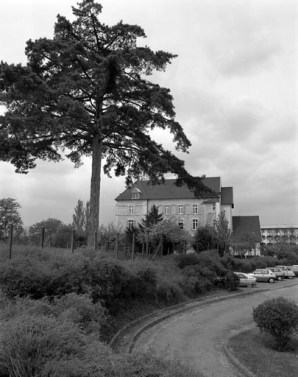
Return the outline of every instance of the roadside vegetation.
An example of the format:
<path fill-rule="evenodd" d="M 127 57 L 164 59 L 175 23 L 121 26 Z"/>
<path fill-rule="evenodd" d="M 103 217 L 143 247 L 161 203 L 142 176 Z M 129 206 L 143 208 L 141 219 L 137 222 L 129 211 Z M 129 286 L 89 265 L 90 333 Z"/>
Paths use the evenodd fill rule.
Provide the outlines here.
<path fill-rule="evenodd" d="M 232 272 L 237 270 L 248 271 L 255 268 L 285 263 L 287 255 L 282 254 L 283 259 L 271 256 L 248 259 L 238 259 L 227 255 L 219 257 L 217 250 L 204 251 L 199 253 L 160 255 L 153 260 L 148 260 L 147 256 L 139 252 L 132 261 L 130 254 L 115 257 L 115 253 L 98 252 L 85 248 L 78 249 L 72 254 L 69 249 L 42 249 L 32 246 L 20 246 L 15 249 L 13 258 L 9 259 L 7 255 L 7 244 L 0 246 L 0 269 L 1 303 L 0 320 L 2 324 L 1 350 L 0 369 L 3 376 L 27 376 L 36 375 L 58 376 L 62 369 L 64 376 L 104 376 L 133 375 L 146 376 L 150 372 L 160 376 L 194 376 L 193 371 L 186 371 L 180 361 L 171 362 L 152 354 L 146 355 L 139 353 L 135 356 L 115 355 L 107 345 L 115 333 L 127 323 L 141 316 L 165 307 L 210 294 L 218 294 L 219 290 L 237 290 L 239 281 Z M 17 360 L 25 360 L 26 364 L 12 364 Z M 147 357 L 146 368 L 152 368 L 143 370 L 143 360 Z M 26 352 L 30 352 L 36 356 L 29 358 Z M 224 283 L 219 285 L 218 278 L 223 278 Z M 12 352 L 17 352 L 17 358 L 12 357 Z M 55 337 L 60 337 L 61 343 Z M 175 374 L 169 373 L 175 369 Z"/>

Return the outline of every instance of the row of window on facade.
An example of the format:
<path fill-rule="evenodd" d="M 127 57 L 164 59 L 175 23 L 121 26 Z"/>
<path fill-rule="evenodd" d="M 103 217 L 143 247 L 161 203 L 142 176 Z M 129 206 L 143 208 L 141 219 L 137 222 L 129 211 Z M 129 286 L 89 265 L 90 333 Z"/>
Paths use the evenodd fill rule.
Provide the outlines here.
<path fill-rule="evenodd" d="M 169 215 L 170 213 L 170 205 L 166 205 L 162 206 L 158 206 L 159 212 L 160 213 L 164 212 L 163 213 L 166 215 Z M 199 208 L 198 204 L 193 204 L 192 207 L 192 214 L 198 214 L 199 212 Z M 186 213 L 184 205 L 178 205 L 178 214 L 181 215 Z M 128 214 L 131 215 L 135 214 L 135 210 L 133 205 L 129 205 L 128 208 Z M 214 212 L 216 207 L 213 203 L 213 210 Z M 163 207 L 163 211 L 162 211 L 162 207 Z"/>
<path fill-rule="evenodd" d="M 199 220 L 197 219 L 192 219 L 191 222 L 191 229 L 194 231 L 198 229 L 199 225 Z M 136 226 L 136 221 L 131 219 L 127 220 L 127 226 L 130 230 L 131 229 Z M 181 219 L 178 219 L 178 224 L 181 230 L 185 228 L 185 223 L 183 218 L 179 218 Z"/>

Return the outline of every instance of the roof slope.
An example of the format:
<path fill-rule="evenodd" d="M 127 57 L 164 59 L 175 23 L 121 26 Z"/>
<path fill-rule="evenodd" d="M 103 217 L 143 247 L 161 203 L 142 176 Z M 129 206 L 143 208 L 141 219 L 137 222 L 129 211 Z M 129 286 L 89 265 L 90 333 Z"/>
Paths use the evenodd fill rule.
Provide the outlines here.
<path fill-rule="evenodd" d="M 176 179 L 167 179 L 164 184 L 156 185 L 150 185 L 149 180 L 139 181 L 135 182 L 131 187 L 127 189 L 122 193 L 115 199 L 116 201 L 125 200 L 131 200 L 131 192 L 136 186 L 141 192 L 140 199 L 150 199 L 154 200 L 163 199 L 191 199 L 195 198 L 194 192 L 189 189 L 186 184 L 179 187 L 175 185 Z M 213 190 L 219 196 L 221 189 L 220 177 L 207 177 L 202 180 L 203 184 Z"/>
<path fill-rule="evenodd" d="M 221 190 L 221 204 L 226 205 L 233 205 L 233 187 L 222 187 Z"/>
<path fill-rule="evenodd" d="M 233 227 L 233 231 L 234 241 L 239 242 L 245 241 L 247 237 L 245 236 L 250 236 L 256 242 L 261 242 L 262 238 L 260 225 L 259 216 L 233 216 L 232 219 Z"/>

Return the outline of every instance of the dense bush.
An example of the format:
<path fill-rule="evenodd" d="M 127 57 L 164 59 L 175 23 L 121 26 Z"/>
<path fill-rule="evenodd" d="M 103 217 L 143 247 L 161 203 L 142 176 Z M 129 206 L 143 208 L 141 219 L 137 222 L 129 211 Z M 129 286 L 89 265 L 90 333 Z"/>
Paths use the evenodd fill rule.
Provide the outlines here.
<path fill-rule="evenodd" d="M 70 320 L 86 333 L 90 333 L 92 332 L 101 335 L 102 328 L 106 325 L 108 318 L 105 310 L 100 303 L 92 303 L 92 301 L 88 295 L 68 294 L 60 298 L 56 298 L 51 302 L 45 299 L 39 300 L 34 300 L 27 298 L 21 298 L 13 301 L 7 300 L 2 306 L 0 314 L 0 319 L 6 321 L 17 316 L 25 314 L 31 316 L 48 316 Z"/>
<path fill-rule="evenodd" d="M 298 332 L 298 307 L 296 302 L 284 297 L 279 297 L 267 300 L 253 309 L 253 319 L 261 331 L 272 335 L 276 342 L 278 351 L 283 351 L 290 338 L 293 334 Z"/>
<path fill-rule="evenodd" d="M 183 269 L 182 272 L 184 279 L 182 283 L 182 287 L 185 293 L 191 297 L 208 291 L 212 288 L 214 279 L 217 276 L 213 272 L 206 267 L 198 265 L 194 265 L 192 266 L 188 266 Z"/>
<path fill-rule="evenodd" d="M 182 269 L 183 268 L 190 265 L 194 265 L 199 263 L 199 257 L 197 253 L 191 253 L 187 254 L 180 254 L 174 255 L 174 260 L 177 266 Z"/>
<path fill-rule="evenodd" d="M 240 281 L 239 276 L 230 271 L 228 271 L 225 276 L 225 288 L 229 291 L 235 291 L 239 286 Z"/>
<path fill-rule="evenodd" d="M 113 355 L 110 349 L 92 336 L 84 333 L 73 322 L 60 318 L 37 315 L 21 314 L 3 323 L 0 344 L 0 376 L 5 377 L 30 377 L 34 376 L 43 377 L 119 377 L 117 376 L 128 377 L 134 376 L 143 377 L 153 376 L 158 377 L 200 377 L 198 373 L 183 365 L 176 357 L 174 362 L 150 352 L 143 353 L 139 352 L 128 355 Z"/>
<path fill-rule="evenodd" d="M 83 333 L 73 322 L 46 316 L 26 315 L 17 316 L 10 320 L 2 324 L 0 345 L 1 349 L 0 368 L 2 375 L 12 377 L 53 376 L 75 377 L 96 376 L 95 372 L 96 368 L 92 363 L 86 363 L 86 361 L 91 355 L 91 351 L 96 341 L 91 337 Z M 101 346 L 106 352 L 108 352 L 103 345 L 97 342 L 97 346 Z"/>

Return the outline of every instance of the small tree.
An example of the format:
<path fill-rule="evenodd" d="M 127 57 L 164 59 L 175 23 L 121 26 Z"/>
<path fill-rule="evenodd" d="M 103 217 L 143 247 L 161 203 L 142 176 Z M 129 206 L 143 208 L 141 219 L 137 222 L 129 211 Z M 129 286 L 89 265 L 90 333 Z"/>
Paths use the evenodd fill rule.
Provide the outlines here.
<path fill-rule="evenodd" d="M 83 201 L 79 200 L 78 201 L 77 205 L 74 210 L 75 212 L 73 215 L 73 226 L 75 230 L 76 230 L 78 235 L 83 235 L 86 229 L 86 216 L 85 211 L 86 213 L 84 206 Z"/>
<path fill-rule="evenodd" d="M 193 246 L 196 251 L 199 252 L 216 248 L 216 234 L 215 229 L 211 227 L 206 225 L 206 226 L 199 227 L 196 232 L 194 239 L 194 244 Z"/>
<path fill-rule="evenodd" d="M 6 241 L 8 237 L 9 227 L 12 223 L 14 227 L 14 236 L 17 236 L 21 234 L 23 230 L 23 222 L 19 213 L 20 204 L 14 199 L 10 198 L 5 198 L 0 200 L 0 240 Z"/>
<path fill-rule="evenodd" d="M 253 309 L 253 319 L 261 331 L 272 335 L 277 345 L 277 349 L 280 351 L 284 350 L 286 345 L 293 334 L 298 332 L 298 307 L 295 301 L 281 296 L 267 300 Z"/>
<path fill-rule="evenodd" d="M 220 212 L 216 221 L 215 222 L 215 229 L 217 242 L 217 246 L 218 252 L 220 256 L 223 256 L 225 251 L 228 249 L 230 243 L 231 235 L 231 231 L 229 228 L 227 219 L 225 217 L 225 211 L 221 211 L 223 212 Z"/>
<path fill-rule="evenodd" d="M 141 222 L 139 225 L 141 231 L 143 232 L 147 229 L 163 220 L 163 215 L 159 213 L 158 208 L 156 205 L 152 205 L 149 212 Z"/>
<path fill-rule="evenodd" d="M 42 228 L 46 229 L 45 230 L 45 238 L 44 242 L 48 247 L 55 246 L 57 231 L 58 233 L 58 229 L 63 223 L 59 220 L 54 218 L 50 218 L 46 220 L 43 220 L 32 225 L 29 229 L 29 234 L 30 242 L 34 244 L 39 245 L 41 241 L 41 236 Z"/>

